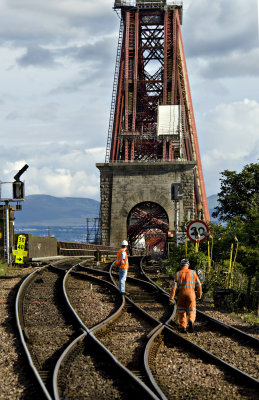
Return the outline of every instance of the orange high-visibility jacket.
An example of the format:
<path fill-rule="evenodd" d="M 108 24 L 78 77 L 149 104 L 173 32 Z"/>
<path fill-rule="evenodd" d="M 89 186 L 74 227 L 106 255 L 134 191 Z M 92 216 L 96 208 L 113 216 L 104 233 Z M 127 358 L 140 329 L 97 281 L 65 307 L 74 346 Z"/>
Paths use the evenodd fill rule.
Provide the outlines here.
<path fill-rule="evenodd" d="M 188 267 L 184 267 L 174 275 L 174 282 L 170 295 L 170 299 L 174 299 L 176 293 L 178 297 L 182 295 L 191 295 L 195 294 L 195 288 L 197 291 L 197 296 L 199 299 L 202 295 L 202 287 L 196 271 L 188 269 Z"/>
<path fill-rule="evenodd" d="M 125 269 L 128 269 L 129 267 L 128 258 L 126 250 L 123 248 L 122 248 L 118 251 L 117 255 L 116 264 L 119 268 Z M 125 259 L 122 259 L 122 254 L 124 251 L 126 255 Z"/>

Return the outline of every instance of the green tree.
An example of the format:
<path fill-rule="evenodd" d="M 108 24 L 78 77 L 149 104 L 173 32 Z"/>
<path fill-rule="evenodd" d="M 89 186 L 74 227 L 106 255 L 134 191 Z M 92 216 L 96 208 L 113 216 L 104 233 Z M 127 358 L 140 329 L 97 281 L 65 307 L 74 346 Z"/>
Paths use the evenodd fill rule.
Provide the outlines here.
<path fill-rule="evenodd" d="M 252 280 L 258 286 L 255 281 L 258 280 L 259 260 L 259 252 L 258 248 L 259 234 L 259 196 L 258 192 L 259 182 L 259 163 L 246 165 L 240 173 L 226 170 L 222 173 L 221 186 L 221 190 L 218 196 L 218 204 L 213 215 L 226 223 L 224 227 L 225 232 L 220 232 L 220 228 L 217 232 L 222 234 L 222 245 L 225 240 L 226 233 L 231 233 L 238 238 L 240 244 L 238 254 L 238 261 L 243 267 L 248 279 L 247 295 L 249 296 L 251 288 Z M 217 255 L 224 255 L 224 246 L 219 246 Z"/>
<path fill-rule="evenodd" d="M 217 217 L 223 221 L 229 221 L 238 216 L 245 220 L 247 216 L 247 211 L 251 206 L 252 202 L 256 208 L 256 201 L 258 206 L 258 198 L 259 176 L 259 163 L 246 165 L 240 173 L 233 171 L 226 170 L 220 174 L 222 175 L 221 182 L 221 190 L 218 194 L 218 201 L 219 205 L 215 208 L 215 212 L 213 213 L 213 217 Z"/>

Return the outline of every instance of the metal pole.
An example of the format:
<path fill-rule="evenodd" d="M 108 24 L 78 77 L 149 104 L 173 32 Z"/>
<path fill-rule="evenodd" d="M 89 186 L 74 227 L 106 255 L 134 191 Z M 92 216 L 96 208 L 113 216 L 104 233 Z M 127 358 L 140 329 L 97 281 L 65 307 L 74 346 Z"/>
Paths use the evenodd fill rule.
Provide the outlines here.
<path fill-rule="evenodd" d="M 231 288 L 230 287 L 231 280 L 232 266 L 232 262 L 233 250 L 233 246 L 234 246 L 232 242 L 231 244 L 230 253 L 229 268 L 227 278 L 227 289 Z"/>
<path fill-rule="evenodd" d="M 10 263 L 10 241 L 9 234 L 10 236 L 9 227 L 9 205 L 8 201 L 5 201 L 5 219 L 4 223 L 5 235 L 5 241 L 4 245 L 5 251 L 5 257 L 9 266 Z"/>
<path fill-rule="evenodd" d="M 209 237 L 208 239 L 208 244 L 207 242 L 208 246 L 208 274 L 210 271 L 211 265 L 210 252 L 210 248 Z"/>
<path fill-rule="evenodd" d="M 177 235 L 178 229 L 179 211 L 178 206 L 178 201 L 175 200 L 175 227 L 175 244 L 177 248 L 178 244 L 178 239 Z"/>

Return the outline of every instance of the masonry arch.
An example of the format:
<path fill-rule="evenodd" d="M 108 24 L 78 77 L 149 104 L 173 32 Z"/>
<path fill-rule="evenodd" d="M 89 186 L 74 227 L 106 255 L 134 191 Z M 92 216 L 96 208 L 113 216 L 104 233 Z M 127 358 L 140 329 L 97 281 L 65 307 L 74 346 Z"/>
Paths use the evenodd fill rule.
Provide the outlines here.
<path fill-rule="evenodd" d="M 169 219 L 167 213 L 163 207 L 157 203 L 153 202 L 142 202 L 135 205 L 129 212 L 127 220 L 127 235 L 132 252 L 137 251 L 146 254 L 164 254 L 166 247 L 166 240 L 169 227 Z"/>

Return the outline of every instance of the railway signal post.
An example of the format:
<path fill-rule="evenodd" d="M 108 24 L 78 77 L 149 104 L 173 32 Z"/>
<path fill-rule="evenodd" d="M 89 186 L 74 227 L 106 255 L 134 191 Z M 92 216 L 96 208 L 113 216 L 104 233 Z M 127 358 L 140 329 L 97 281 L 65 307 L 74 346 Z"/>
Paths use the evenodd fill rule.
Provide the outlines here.
<path fill-rule="evenodd" d="M 24 201 L 25 196 L 24 183 L 20 181 L 21 175 L 27 170 L 28 166 L 26 163 L 23 168 L 14 176 L 14 182 L 4 182 L 0 181 L 0 202 L 4 202 L 3 211 L 4 211 L 0 226 L 1 232 L 0 243 L 3 250 L 3 255 L 6 262 L 10 264 L 12 260 L 12 255 L 11 248 L 14 244 L 14 208 L 10 206 L 10 203 L 15 202 L 17 203 L 16 210 L 21 210 L 20 202 Z M 7 188 L 3 194 L 3 187 Z"/>

